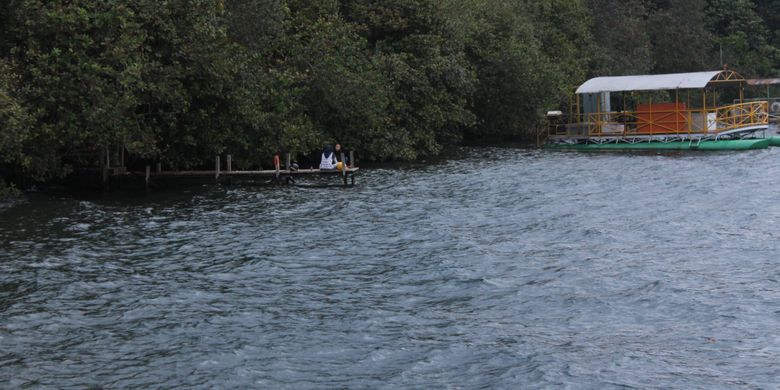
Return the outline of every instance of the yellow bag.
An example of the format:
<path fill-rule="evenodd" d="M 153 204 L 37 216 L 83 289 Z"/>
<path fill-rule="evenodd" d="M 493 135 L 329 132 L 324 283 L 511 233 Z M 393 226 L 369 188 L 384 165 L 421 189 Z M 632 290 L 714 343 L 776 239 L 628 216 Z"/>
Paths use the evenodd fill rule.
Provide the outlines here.
<path fill-rule="evenodd" d="M 338 171 L 342 171 L 344 169 L 344 165 L 343 162 L 338 162 L 337 161 L 336 168 Z"/>

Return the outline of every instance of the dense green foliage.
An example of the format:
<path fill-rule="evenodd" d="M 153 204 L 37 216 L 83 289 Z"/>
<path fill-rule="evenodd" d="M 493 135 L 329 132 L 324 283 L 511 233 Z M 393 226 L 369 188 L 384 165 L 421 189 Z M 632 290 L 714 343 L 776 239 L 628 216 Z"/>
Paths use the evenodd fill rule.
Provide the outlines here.
<path fill-rule="evenodd" d="M 269 165 L 273 153 L 284 151 L 305 155 L 326 143 L 341 142 L 368 160 L 413 159 L 438 153 L 443 146 L 469 141 L 523 139 L 539 124 L 543 110 L 567 103 L 572 88 L 591 75 L 686 71 L 719 68 L 722 60 L 748 76 L 776 76 L 780 66 L 780 1 L 774 0 L 515 0 L 69 0 L 0 0 L 0 179 L 41 181 L 65 175 L 75 167 L 95 165 L 102 151 L 124 149 L 131 164 L 161 161 L 167 166 L 183 168 L 201 165 L 221 153 L 232 153 L 239 167 Z"/>

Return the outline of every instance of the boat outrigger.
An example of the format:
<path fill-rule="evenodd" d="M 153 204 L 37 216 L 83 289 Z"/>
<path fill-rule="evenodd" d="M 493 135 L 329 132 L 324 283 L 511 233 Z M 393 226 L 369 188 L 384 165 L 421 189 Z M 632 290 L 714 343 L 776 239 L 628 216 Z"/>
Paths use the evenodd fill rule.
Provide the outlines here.
<path fill-rule="evenodd" d="M 768 104 L 767 100 L 745 101 L 743 89 L 747 79 L 733 71 L 726 69 L 718 71 L 651 75 L 604 77 L 593 78 L 580 85 L 569 105 L 570 115 L 566 116 L 559 110 L 547 112 L 548 124 L 545 147 L 556 149 L 601 150 L 637 149 L 652 150 L 739 150 L 764 148 L 779 141 L 768 135 Z M 718 103 L 727 99 L 736 103 Z M 614 105 L 620 110 L 611 110 Z"/>

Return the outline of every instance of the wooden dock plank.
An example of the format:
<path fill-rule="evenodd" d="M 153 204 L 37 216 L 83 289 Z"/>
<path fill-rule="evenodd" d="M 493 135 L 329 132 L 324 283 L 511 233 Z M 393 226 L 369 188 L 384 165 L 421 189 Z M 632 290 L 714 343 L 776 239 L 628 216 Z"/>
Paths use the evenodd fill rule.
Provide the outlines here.
<path fill-rule="evenodd" d="M 228 171 L 206 170 L 202 171 L 180 171 L 144 172 L 127 172 L 123 174 L 113 174 L 117 176 L 128 176 L 161 177 L 195 177 L 200 176 L 205 177 L 224 176 L 222 177 L 239 176 L 273 177 L 277 174 L 277 170 L 254 170 L 238 171 L 234 170 Z M 279 170 L 278 173 L 281 175 L 295 176 L 302 175 L 338 175 L 343 172 L 336 170 L 304 169 L 297 170 Z M 359 171 L 359 168 L 346 168 L 346 174 L 353 174 Z"/>

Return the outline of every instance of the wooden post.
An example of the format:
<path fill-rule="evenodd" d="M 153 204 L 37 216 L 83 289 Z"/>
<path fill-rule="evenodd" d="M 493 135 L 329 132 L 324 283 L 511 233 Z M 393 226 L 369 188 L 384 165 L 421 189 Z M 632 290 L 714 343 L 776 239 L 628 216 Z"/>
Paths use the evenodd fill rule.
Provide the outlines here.
<path fill-rule="evenodd" d="M 351 151 L 349 153 L 349 159 L 350 163 L 349 165 L 351 168 L 355 166 L 354 153 L 355 152 Z"/>
<path fill-rule="evenodd" d="M 274 163 L 275 174 L 274 179 L 276 184 L 281 184 L 280 173 L 280 158 L 279 154 L 275 154 L 273 159 Z"/>
<path fill-rule="evenodd" d="M 286 153 L 286 163 L 285 167 L 288 172 L 291 168 L 291 155 L 290 153 Z"/>
<path fill-rule="evenodd" d="M 536 144 L 537 148 L 540 148 L 541 146 L 540 139 L 540 135 L 541 131 L 538 129 L 537 128 L 536 135 Z"/>
<path fill-rule="evenodd" d="M 215 180 L 218 181 L 220 173 L 220 157 L 218 154 L 215 158 Z"/>
<path fill-rule="evenodd" d="M 231 154 L 227 154 L 226 156 L 227 172 L 232 172 L 232 156 Z"/>
<path fill-rule="evenodd" d="M 145 185 L 147 190 L 149 187 L 150 177 L 150 173 L 151 167 L 148 165 L 146 165 L 145 170 Z"/>
<path fill-rule="evenodd" d="M 125 167 L 125 149 L 124 145 L 123 145 L 120 150 L 120 166 Z"/>
<path fill-rule="evenodd" d="M 161 162 L 157 162 L 156 165 L 156 171 L 157 173 L 161 173 L 162 171 L 161 166 Z"/>
<path fill-rule="evenodd" d="M 348 185 L 347 184 L 347 178 L 346 174 L 347 170 L 347 167 L 345 163 L 345 156 L 343 152 L 343 150 L 340 154 L 340 160 L 342 163 L 342 167 L 341 172 L 344 186 Z"/>

